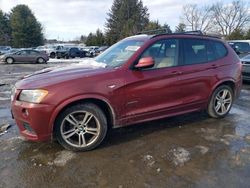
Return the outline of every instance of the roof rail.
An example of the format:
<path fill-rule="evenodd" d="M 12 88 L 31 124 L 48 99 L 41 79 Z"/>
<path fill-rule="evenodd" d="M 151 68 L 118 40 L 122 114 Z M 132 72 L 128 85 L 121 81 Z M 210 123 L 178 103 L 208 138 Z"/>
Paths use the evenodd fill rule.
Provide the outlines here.
<path fill-rule="evenodd" d="M 215 38 L 219 38 L 219 39 L 222 37 L 218 36 L 209 34 L 211 35 L 209 35 L 205 33 L 204 33 L 200 30 L 187 31 L 181 32 L 170 33 L 168 32 L 168 28 L 163 28 L 159 29 L 143 31 L 136 34 L 138 35 L 143 34 L 149 34 L 154 35 L 150 38 L 152 38 L 163 35 L 184 35 L 182 34 L 187 35 L 194 35 L 205 36 Z"/>
<path fill-rule="evenodd" d="M 191 31 L 177 32 L 173 34 L 194 34 L 203 35 L 202 31 L 200 30 L 193 30 L 195 31 Z"/>
<path fill-rule="evenodd" d="M 137 33 L 137 35 L 144 34 L 171 34 L 168 32 L 168 28 L 162 28 L 160 29 L 150 30 L 144 31 Z"/>
<path fill-rule="evenodd" d="M 152 38 L 163 35 L 196 35 L 200 36 L 209 37 L 221 39 L 221 37 L 219 36 L 209 34 L 211 35 L 208 35 L 199 30 L 194 30 L 196 31 L 187 31 L 183 32 L 171 33 L 163 33 L 154 35 L 150 38 Z"/>

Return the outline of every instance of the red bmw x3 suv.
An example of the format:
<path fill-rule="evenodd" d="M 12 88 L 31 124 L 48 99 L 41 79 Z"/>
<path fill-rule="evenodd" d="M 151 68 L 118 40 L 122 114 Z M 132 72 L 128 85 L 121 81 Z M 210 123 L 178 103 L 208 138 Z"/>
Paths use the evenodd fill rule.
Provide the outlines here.
<path fill-rule="evenodd" d="M 77 151 L 84 151 L 94 149 L 102 142 L 106 135 L 109 126 L 114 128 L 177 115 L 206 109 L 209 115 L 214 118 L 221 118 L 228 114 L 234 101 L 239 94 L 242 82 L 241 71 L 241 62 L 232 48 L 225 42 L 217 38 L 195 33 L 181 33 L 183 34 L 138 35 L 126 38 L 115 44 L 100 55 L 94 59 L 89 59 L 76 65 L 70 65 L 65 67 L 41 70 L 30 75 L 16 83 L 12 93 L 12 112 L 22 135 L 30 140 L 43 141 L 55 138 L 67 149 Z"/>

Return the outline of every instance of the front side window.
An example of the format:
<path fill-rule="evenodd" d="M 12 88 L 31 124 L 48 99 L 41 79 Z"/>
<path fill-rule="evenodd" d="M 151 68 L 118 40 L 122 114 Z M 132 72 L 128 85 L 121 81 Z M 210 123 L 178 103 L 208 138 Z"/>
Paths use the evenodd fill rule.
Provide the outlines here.
<path fill-rule="evenodd" d="M 176 66 L 178 65 L 177 61 L 178 63 L 178 40 L 174 39 L 168 39 L 164 40 L 158 41 L 149 47 L 141 56 L 141 58 L 146 57 L 151 57 L 154 59 L 155 65 L 150 69 L 154 69 L 163 68 Z"/>
<path fill-rule="evenodd" d="M 20 55 L 27 55 L 27 51 L 19 51 L 15 54 Z"/>

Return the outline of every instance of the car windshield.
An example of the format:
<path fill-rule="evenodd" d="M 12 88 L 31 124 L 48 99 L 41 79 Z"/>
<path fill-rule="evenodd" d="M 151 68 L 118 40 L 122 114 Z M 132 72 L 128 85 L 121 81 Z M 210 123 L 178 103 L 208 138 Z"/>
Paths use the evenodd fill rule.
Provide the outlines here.
<path fill-rule="evenodd" d="M 109 48 L 101 54 L 95 58 L 95 61 L 100 63 L 104 63 L 108 66 L 106 67 L 118 67 L 124 64 L 139 48 L 143 45 L 145 41 L 139 40 L 123 40 L 115 44 Z"/>

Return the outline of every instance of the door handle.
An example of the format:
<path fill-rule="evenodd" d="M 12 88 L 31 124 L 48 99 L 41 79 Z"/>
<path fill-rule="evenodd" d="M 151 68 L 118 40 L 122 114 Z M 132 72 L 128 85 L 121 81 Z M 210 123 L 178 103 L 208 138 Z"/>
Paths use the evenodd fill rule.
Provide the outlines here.
<path fill-rule="evenodd" d="M 170 73 L 172 74 L 170 75 L 179 75 L 183 73 L 180 71 L 174 71 Z"/>
<path fill-rule="evenodd" d="M 212 69 L 218 68 L 218 65 L 214 64 L 212 65 L 211 66 Z"/>

